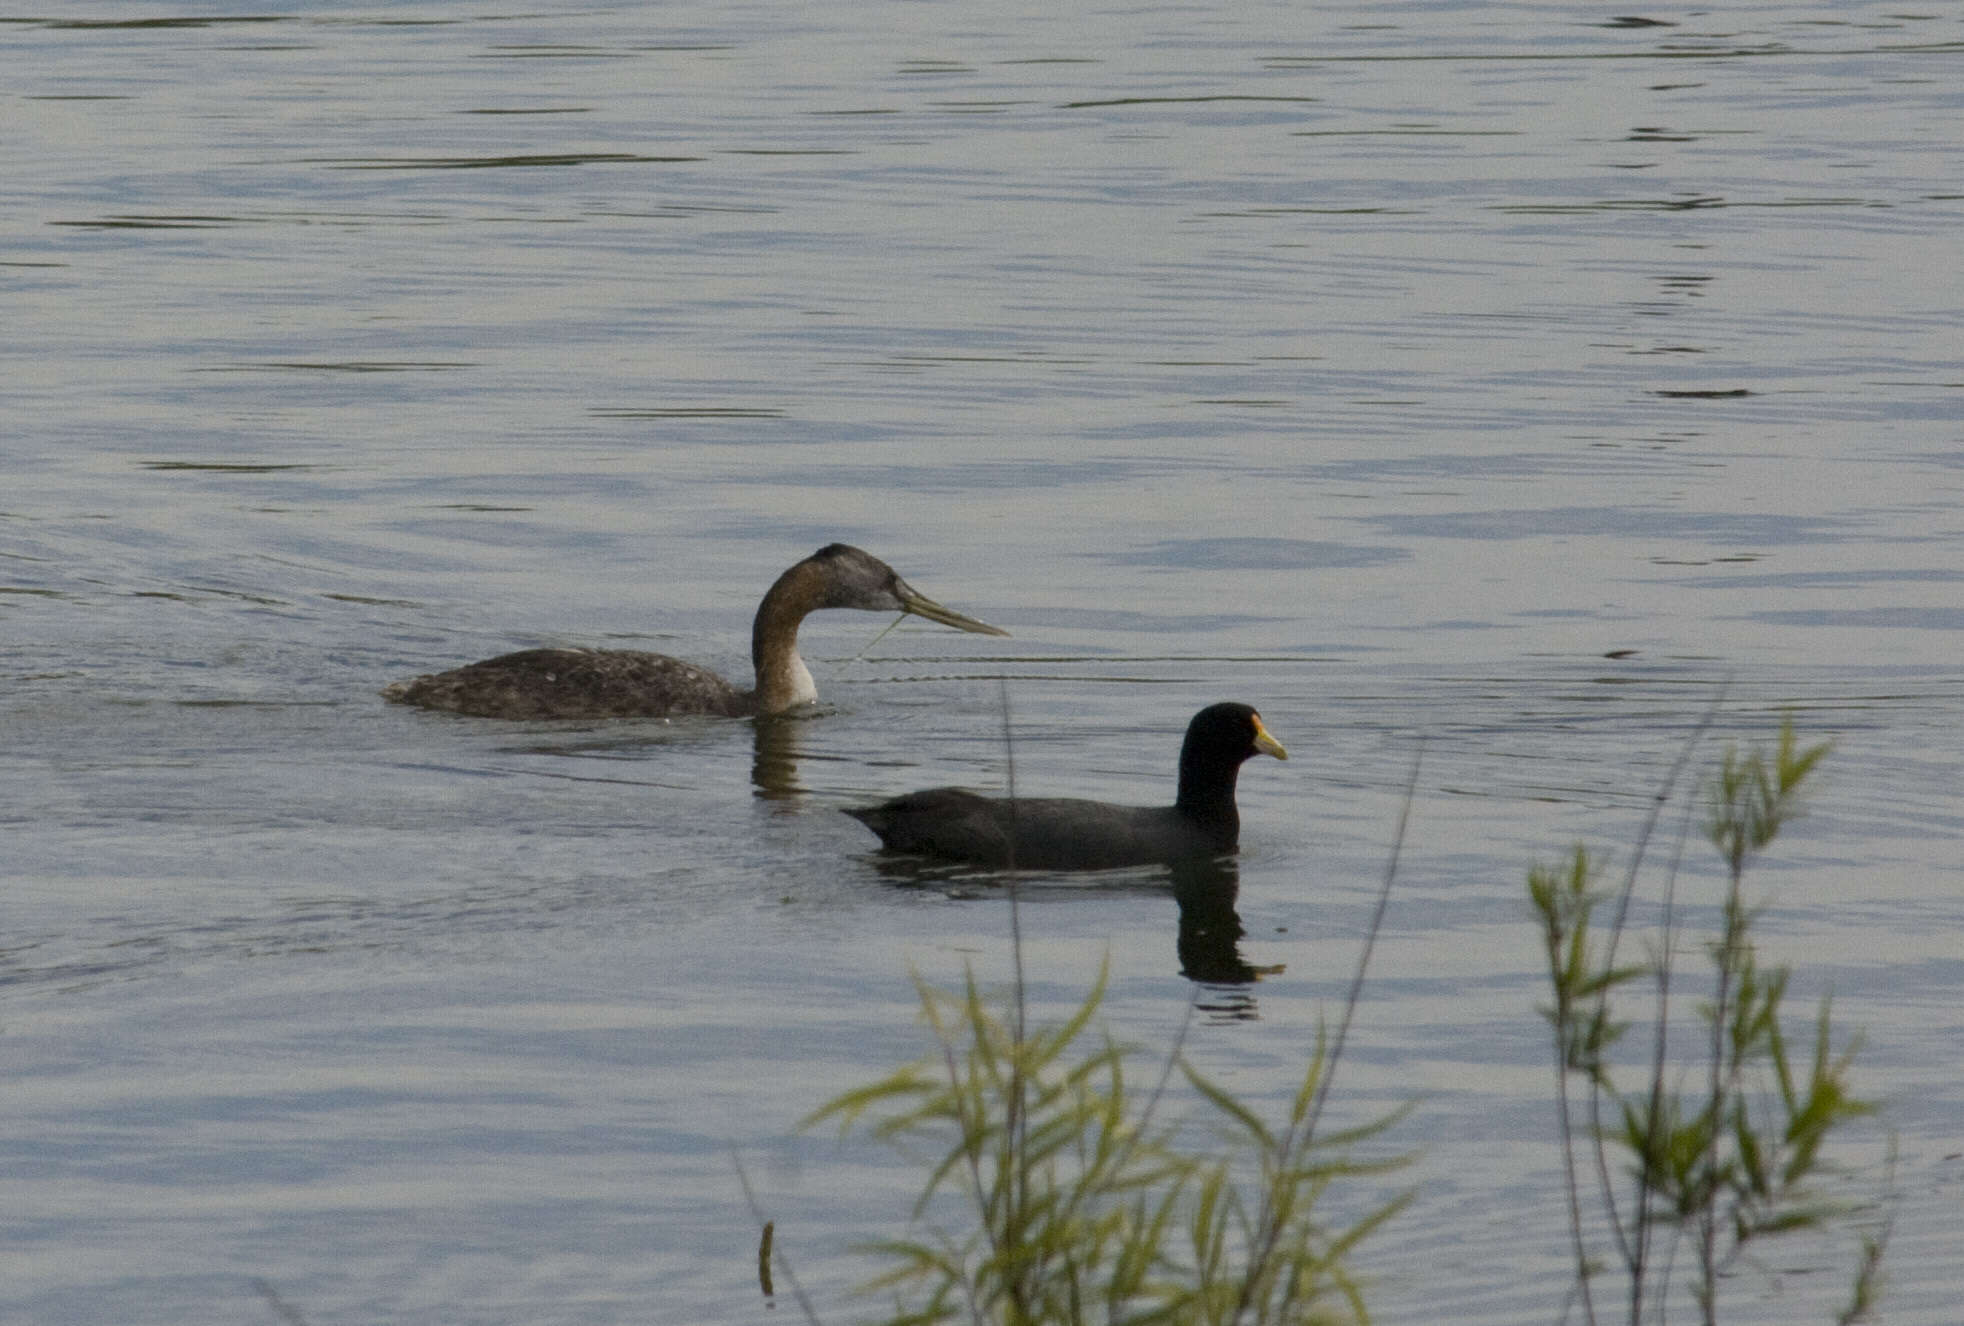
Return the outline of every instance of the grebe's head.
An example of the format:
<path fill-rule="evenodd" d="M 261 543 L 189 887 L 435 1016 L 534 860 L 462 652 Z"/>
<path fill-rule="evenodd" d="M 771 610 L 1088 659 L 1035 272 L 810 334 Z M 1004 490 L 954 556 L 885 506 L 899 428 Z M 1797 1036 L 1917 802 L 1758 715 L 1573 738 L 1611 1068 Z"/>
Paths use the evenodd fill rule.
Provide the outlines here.
<path fill-rule="evenodd" d="M 888 564 L 858 548 L 836 542 L 820 549 L 804 563 L 816 572 L 823 588 L 816 607 L 906 612 L 967 632 L 1007 637 L 1008 632 L 944 606 L 913 589 Z"/>

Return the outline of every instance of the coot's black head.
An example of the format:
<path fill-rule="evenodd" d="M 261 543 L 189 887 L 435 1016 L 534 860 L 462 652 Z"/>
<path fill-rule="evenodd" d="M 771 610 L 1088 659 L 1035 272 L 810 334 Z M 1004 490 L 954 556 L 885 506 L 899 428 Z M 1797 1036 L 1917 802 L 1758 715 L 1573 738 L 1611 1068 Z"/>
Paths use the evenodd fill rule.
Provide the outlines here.
<path fill-rule="evenodd" d="M 1282 760 L 1288 759 L 1286 749 L 1268 732 L 1255 708 L 1238 702 L 1221 702 L 1201 710 L 1190 722 L 1183 747 L 1183 764 L 1190 755 L 1211 766 L 1235 766 L 1257 754 L 1266 754 Z"/>
<path fill-rule="evenodd" d="M 1248 705 L 1225 701 L 1203 709 L 1191 720 L 1180 754 L 1177 807 L 1185 817 L 1210 824 L 1231 844 L 1239 819 L 1233 803 L 1240 764 L 1258 753 L 1286 760 L 1286 750 L 1265 728 L 1258 713 Z"/>

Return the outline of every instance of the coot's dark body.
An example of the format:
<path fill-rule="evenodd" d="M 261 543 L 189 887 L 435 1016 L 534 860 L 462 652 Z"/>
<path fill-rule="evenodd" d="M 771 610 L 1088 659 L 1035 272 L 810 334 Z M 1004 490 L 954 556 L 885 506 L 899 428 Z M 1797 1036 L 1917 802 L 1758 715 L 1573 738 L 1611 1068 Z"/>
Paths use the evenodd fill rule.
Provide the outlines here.
<path fill-rule="evenodd" d="M 997 866 L 1063 870 L 1098 869 L 1216 856 L 1238 848 L 1239 817 L 1233 796 L 1241 763 L 1258 752 L 1286 759 L 1286 750 L 1265 730 L 1255 709 L 1228 701 L 1204 709 L 1191 721 L 1181 750 L 1178 795 L 1172 807 L 1133 807 L 1075 798 L 992 798 L 952 786 L 910 793 L 873 806 L 846 810 L 874 831 L 889 850 Z"/>

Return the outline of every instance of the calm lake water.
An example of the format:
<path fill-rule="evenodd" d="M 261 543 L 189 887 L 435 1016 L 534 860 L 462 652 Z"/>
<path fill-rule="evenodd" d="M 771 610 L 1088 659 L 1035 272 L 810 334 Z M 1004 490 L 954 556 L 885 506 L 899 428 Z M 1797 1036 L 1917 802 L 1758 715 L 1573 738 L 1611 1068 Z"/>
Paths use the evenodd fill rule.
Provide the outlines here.
<path fill-rule="evenodd" d="M 0 860 L 0 1320 L 42 1323 L 266 1323 L 260 1279 L 314 1324 L 783 1321 L 760 1297 L 735 1151 L 829 1322 L 853 1316 L 854 1242 L 898 1230 L 919 1176 L 873 1145 L 795 1132 L 807 1110 L 925 1050 L 910 976 L 1004 978 L 1009 911 L 988 880 L 930 881 L 885 866 L 839 806 L 943 781 L 1000 789 L 1005 678 L 1021 790 L 1161 800 L 1187 716 L 1222 697 L 1254 702 L 1294 756 L 1245 771 L 1238 951 L 1193 951 L 1163 874 L 1031 881 L 1022 923 L 1037 1007 L 1068 1008 L 1109 962 L 1114 1034 L 1163 1049 L 1197 1003 L 1187 1052 L 1252 1103 L 1279 1110 L 1351 974 L 1420 739 L 1411 831 L 1340 1081 L 1347 1119 L 1412 1099 L 1413 1169 L 1343 1200 L 1418 1194 L 1362 1259 L 1379 1321 L 1552 1322 L 1567 1288 L 1558 1156 L 1523 872 L 1576 840 L 1626 847 L 1685 736 L 1718 699 L 1705 755 L 1794 721 L 1835 746 L 1810 807 L 1756 875 L 1766 956 L 1795 964 L 1793 1017 L 1830 991 L 1882 1121 L 1849 1134 L 1835 1188 L 1870 1227 L 1893 1215 L 1886 1320 L 1951 1324 L 1964 1288 L 1964 670 L 1964 14 L 1954 6 L 1749 4 L 1678 13 L 1592 5 L 535 4 L 516 14 L 443 3 L 255 6 L 77 3 L 0 17 L 8 159 L 1 211 Z M 834 538 L 873 550 L 930 595 L 1010 629 L 1008 642 L 833 612 L 804 633 L 826 703 L 809 721 L 501 725 L 386 707 L 374 692 L 392 679 L 543 641 L 650 647 L 742 672 L 755 600 L 780 569 Z M 1782 1246 L 1726 1288 L 1733 1321 L 1827 1320 L 1847 1242 Z M 1694 844 L 1680 889 L 1707 921 L 1716 874 Z"/>

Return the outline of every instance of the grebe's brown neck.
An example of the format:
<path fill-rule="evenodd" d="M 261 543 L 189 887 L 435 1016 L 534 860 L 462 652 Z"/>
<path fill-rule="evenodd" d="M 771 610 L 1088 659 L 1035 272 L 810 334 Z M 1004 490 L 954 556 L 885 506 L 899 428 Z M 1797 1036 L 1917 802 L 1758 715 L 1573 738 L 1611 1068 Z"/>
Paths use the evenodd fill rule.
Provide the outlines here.
<path fill-rule="evenodd" d="M 762 600 L 753 623 L 752 658 L 756 684 L 755 695 L 756 712 L 766 715 L 779 713 L 818 699 L 814 680 L 797 650 L 797 634 L 804 617 L 824 603 L 827 586 L 826 575 L 810 558 L 791 567 L 776 580 Z"/>

